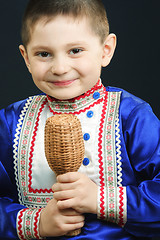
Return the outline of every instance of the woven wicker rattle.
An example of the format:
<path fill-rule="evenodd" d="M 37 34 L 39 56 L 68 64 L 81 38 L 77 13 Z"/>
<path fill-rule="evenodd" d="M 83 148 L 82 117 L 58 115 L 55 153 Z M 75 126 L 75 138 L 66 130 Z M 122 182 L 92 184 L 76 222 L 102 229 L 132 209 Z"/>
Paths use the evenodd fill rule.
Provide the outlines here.
<path fill-rule="evenodd" d="M 57 114 L 47 119 L 45 127 L 45 154 L 49 165 L 52 170 L 57 175 L 63 174 L 69 172 L 74 172 L 78 170 L 82 163 L 84 156 L 84 144 L 80 120 L 74 115 L 72 114 Z M 67 236 L 75 236 L 81 233 L 81 229 L 77 229 L 68 233 Z"/>

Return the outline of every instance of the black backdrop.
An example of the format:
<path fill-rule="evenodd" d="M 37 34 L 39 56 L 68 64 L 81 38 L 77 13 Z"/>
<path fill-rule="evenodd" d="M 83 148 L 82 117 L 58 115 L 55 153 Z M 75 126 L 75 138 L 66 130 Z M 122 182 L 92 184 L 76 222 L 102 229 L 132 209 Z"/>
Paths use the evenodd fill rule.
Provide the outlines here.
<path fill-rule="evenodd" d="M 155 113 L 160 119 L 160 82 L 159 66 L 160 44 L 160 31 L 159 26 L 160 22 L 159 5 L 160 0 L 106 0 L 104 3 L 107 9 L 110 26 L 110 30 L 116 34 L 118 38 L 117 48 L 111 64 L 102 72 L 102 79 L 104 84 L 120 87 L 134 94 L 150 103 Z M 31 95 L 39 93 L 39 91 L 33 84 L 31 77 L 26 68 L 19 52 L 18 47 L 21 42 L 20 33 L 21 19 L 27 0 L 0 0 L 0 108 L 4 108 L 11 103 L 25 98 Z"/>
<path fill-rule="evenodd" d="M 159 26 L 160 22 L 159 5 L 159 0 L 106 0 L 104 3 L 107 9 L 110 26 L 110 30 L 116 34 L 118 38 L 117 48 L 111 64 L 102 72 L 102 79 L 104 84 L 121 87 L 143 99 L 150 103 L 156 115 L 160 118 L 160 109 L 159 105 L 160 101 L 160 96 L 159 92 L 160 86 L 159 82 L 160 76 L 159 72 L 160 36 L 160 31 Z M 33 83 L 31 77 L 26 68 L 18 50 L 18 45 L 21 43 L 20 34 L 21 19 L 27 0 L 0 0 L 0 84 L 0 108 L 4 108 L 11 103 L 25 98 L 39 92 Z"/>

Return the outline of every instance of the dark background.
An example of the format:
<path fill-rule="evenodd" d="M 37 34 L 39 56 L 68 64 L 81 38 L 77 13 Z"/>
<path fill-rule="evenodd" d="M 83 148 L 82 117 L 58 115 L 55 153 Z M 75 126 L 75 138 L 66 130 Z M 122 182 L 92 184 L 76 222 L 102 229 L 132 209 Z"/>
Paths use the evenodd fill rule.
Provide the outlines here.
<path fill-rule="evenodd" d="M 149 102 L 158 118 L 160 119 L 160 83 L 159 62 L 160 48 L 160 13 L 159 0 L 108 0 L 103 1 L 106 7 L 110 24 L 110 31 L 115 33 L 117 35 L 118 41 L 116 52 L 111 63 L 102 73 L 102 79 L 104 84 L 120 87 Z M 21 42 L 20 35 L 21 19 L 27 0 L 0 0 L 0 108 L 4 108 L 11 103 L 25 98 L 32 95 L 39 93 L 39 90 L 35 87 L 19 52 L 18 47 Z"/>
<path fill-rule="evenodd" d="M 160 109 L 159 105 L 160 101 L 160 93 L 159 95 L 160 86 L 159 82 L 160 78 L 159 70 L 160 38 L 160 31 L 159 27 L 160 21 L 159 4 L 159 0 L 108 0 L 103 1 L 106 7 L 110 24 L 110 31 L 116 33 L 118 40 L 116 51 L 111 63 L 102 73 L 102 79 L 104 84 L 120 87 L 134 94 L 150 103 L 156 115 L 160 118 Z M 0 47 L 0 83 L 0 108 L 4 108 L 11 103 L 25 98 L 31 95 L 39 93 L 39 90 L 34 85 L 21 56 L 18 47 L 21 42 L 20 34 L 21 20 L 23 12 L 27 2 L 27 0 L 0 0 Z"/>

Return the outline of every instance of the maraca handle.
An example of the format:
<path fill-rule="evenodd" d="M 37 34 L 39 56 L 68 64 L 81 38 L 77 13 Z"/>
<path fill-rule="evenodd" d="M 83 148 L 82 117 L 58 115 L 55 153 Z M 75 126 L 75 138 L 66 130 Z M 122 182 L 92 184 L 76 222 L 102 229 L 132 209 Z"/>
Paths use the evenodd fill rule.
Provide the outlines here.
<path fill-rule="evenodd" d="M 81 229 L 77 229 L 72 231 L 71 231 L 66 234 L 66 236 L 70 236 L 70 237 L 79 235 L 81 233 Z"/>

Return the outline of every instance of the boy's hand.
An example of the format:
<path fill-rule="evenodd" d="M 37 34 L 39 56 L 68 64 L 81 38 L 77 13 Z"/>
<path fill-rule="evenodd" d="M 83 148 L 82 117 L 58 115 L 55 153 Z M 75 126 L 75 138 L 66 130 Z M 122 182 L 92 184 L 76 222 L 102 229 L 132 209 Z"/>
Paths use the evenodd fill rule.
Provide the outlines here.
<path fill-rule="evenodd" d="M 61 175 L 60 174 L 57 178 L 57 183 L 53 185 L 52 189 L 54 193 L 53 194 L 54 198 L 59 202 L 57 204 L 59 209 L 62 210 L 66 209 L 71 208 L 75 209 L 77 212 L 82 213 L 92 213 L 96 214 L 97 212 L 97 194 L 98 188 L 96 184 L 85 175 L 81 173 L 77 172 L 71 172 Z"/>
<path fill-rule="evenodd" d="M 39 232 L 41 237 L 51 237 L 60 236 L 64 235 L 69 232 L 76 229 L 82 228 L 84 224 L 84 216 L 76 212 L 75 210 L 71 209 L 59 210 L 59 208 L 57 206 L 57 201 L 54 199 L 52 199 L 52 200 L 48 202 L 47 206 L 42 210 L 40 218 L 39 228 Z"/>

